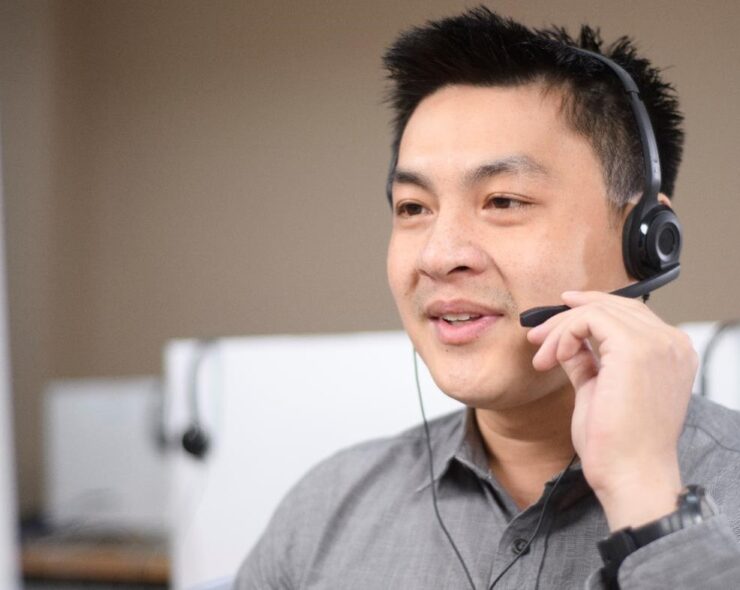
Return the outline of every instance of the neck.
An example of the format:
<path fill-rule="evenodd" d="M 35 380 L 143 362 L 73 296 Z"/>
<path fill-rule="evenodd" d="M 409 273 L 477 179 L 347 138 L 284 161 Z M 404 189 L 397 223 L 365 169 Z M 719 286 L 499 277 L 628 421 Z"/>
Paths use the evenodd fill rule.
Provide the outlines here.
<path fill-rule="evenodd" d="M 499 482 L 510 495 L 518 507 L 522 509 L 532 504 L 541 496 L 544 484 L 564 468 L 575 454 L 571 437 L 571 421 L 574 404 L 574 392 L 569 385 L 525 405 L 501 410 L 475 409 L 477 423 L 488 456 L 490 469 Z"/>

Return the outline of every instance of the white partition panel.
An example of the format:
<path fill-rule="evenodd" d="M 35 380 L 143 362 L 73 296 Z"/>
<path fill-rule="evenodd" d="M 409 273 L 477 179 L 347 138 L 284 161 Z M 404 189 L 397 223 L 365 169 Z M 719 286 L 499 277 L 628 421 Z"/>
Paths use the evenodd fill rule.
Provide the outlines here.
<path fill-rule="evenodd" d="M 214 582 L 232 577 L 245 555 L 260 535 L 279 500 L 306 470 L 338 449 L 363 440 L 395 434 L 422 421 L 414 383 L 412 346 L 403 332 L 313 336 L 262 337 L 219 340 L 208 347 L 197 381 L 201 420 L 212 438 L 212 450 L 200 461 L 177 449 L 172 455 L 172 542 L 174 589 L 208 588 Z M 167 428 L 172 438 L 178 438 L 191 419 L 190 368 L 196 343 L 180 341 L 169 344 L 165 356 L 168 403 Z M 425 407 L 430 418 L 462 407 L 437 390 L 422 362 L 420 368 Z"/>
<path fill-rule="evenodd" d="M 689 335 L 701 361 L 694 385 L 694 392 L 703 395 L 716 402 L 736 410 L 740 410 L 740 326 L 730 327 L 717 334 L 721 322 L 693 322 L 683 324 L 679 327 Z M 704 372 L 707 391 L 701 392 L 702 384 L 701 379 L 702 371 Z M 711 355 L 707 358 L 706 353 L 706 346 L 713 339 Z"/>

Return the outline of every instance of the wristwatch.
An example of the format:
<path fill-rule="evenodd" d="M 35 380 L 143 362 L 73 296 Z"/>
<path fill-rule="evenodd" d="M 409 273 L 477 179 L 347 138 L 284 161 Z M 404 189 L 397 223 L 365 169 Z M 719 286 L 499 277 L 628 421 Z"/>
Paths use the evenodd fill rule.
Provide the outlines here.
<path fill-rule="evenodd" d="M 687 485 L 678 496 L 677 510 L 659 519 L 636 528 L 628 527 L 614 532 L 608 537 L 597 544 L 598 549 L 604 563 L 601 573 L 603 582 L 608 590 L 619 590 L 617 576 L 620 565 L 626 557 L 638 549 L 660 538 L 677 531 L 702 522 L 711 516 L 717 513 L 716 507 L 706 494 L 704 488 L 698 485 Z"/>

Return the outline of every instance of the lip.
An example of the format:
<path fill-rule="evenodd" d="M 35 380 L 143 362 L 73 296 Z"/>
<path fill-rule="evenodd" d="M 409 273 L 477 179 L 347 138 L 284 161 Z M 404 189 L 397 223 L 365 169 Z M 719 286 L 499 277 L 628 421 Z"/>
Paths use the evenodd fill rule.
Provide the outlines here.
<path fill-rule="evenodd" d="M 492 307 L 461 299 L 456 300 L 436 301 L 426 306 L 425 313 L 434 326 L 436 334 L 441 343 L 451 345 L 458 345 L 470 343 L 478 339 L 498 321 L 504 315 L 502 311 Z M 448 314 L 461 314 L 463 313 L 480 316 L 476 319 L 453 325 L 443 320 L 441 316 Z"/>

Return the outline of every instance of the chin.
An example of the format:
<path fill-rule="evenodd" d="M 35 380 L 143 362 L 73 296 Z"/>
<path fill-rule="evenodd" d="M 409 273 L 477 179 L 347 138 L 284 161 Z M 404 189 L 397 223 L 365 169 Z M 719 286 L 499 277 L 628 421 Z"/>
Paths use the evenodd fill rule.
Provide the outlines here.
<path fill-rule="evenodd" d="M 476 358 L 477 355 L 452 355 L 448 353 L 435 351 L 427 355 L 419 351 L 436 384 L 446 395 L 470 407 L 488 407 L 513 402 L 512 394 L 519 389 L 515 384 L 523 381 L 511 371 L 512 364 L 510 360 L 506 371 L 500 363 L 487 359 Z"/>
<path fill-rule="evenodd" d="M 470 407 L 484 409 L 504 409 L 527 403 L 525 399 L 511 388 L 488 381 L 476 387 L 471 387 L 469 383 L 458 380 L 445 375 L 439 379 L 435 377 L 435 381 L 440 389 L 448 396 Z"/>
<path fill-rule="evenodd" d="M 559 368 L 544 374 L 535 371 L 531 365 L 531 356 L 508 354 L 506 358 L 497 358 L 488 354 L 483 358 L 474 354 L 452 354 L 435 350 L 429 356 L 420 352 L 436 384 L 445 394 L 469 407 L 494 410 L 504 410 L 528 404 L 537 400 L 562 387 L 568 379 Z"/>

